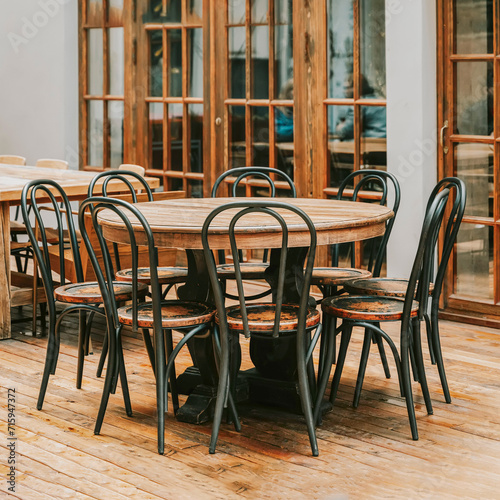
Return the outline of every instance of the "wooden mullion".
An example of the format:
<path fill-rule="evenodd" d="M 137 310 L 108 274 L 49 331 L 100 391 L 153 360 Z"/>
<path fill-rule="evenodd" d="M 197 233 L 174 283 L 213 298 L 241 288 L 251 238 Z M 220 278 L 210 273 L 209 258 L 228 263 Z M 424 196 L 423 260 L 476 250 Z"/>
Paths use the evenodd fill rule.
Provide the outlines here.
<path fill-rule="evenodd" d="M 274 2 L 270 0 L 268 7 L 269 47 L 269 77 L 268 96 L 271 101 L 277 97 L 276 80 L 275 49 L 275 15 Z M 272 169 L 277 167 L 277 149 L 275 145 L 276 138 L 275 129 L 275 107 L 268 104 L 268 112 L 269 116 L 268 125 L 269 145 L 268 143 L 269 155 L 269 165 Z"/>
<path fill-rule="evenodd" d="M 184 25 L 181 31 L 181 53 L 182 75 L 182 91 L 183 103 L 182 108 L 183 112 L 182 117 L 182 140 L 183 144 L 182 153 L 182 170 L 185 175 L 190 170 L 189 157 L 190 147 L 188 148 L 188 143 L 190 145 L 188 125 L 188 109 L 187 105 L 184 101 L 184 97 L 188 95 L 188 42 L 187 29 Z M 182 14 L 183 24 L 185 24 L 186 10 L 186 1 L 182 0 Z M 188 188 L 187 180 L 184 175 L 183 182 L 183 190 L 189 193 L 190 191 Z"/>
<path fill-rule="evenodd" d="M 102 27 L 103 35 L 103 100 L 102 98 L 103 106 L 103 152 L 102 167 L 104 170 L 110 167 L 110 129 L 108 107 L 108 102 L 104 97 L 105 95 L 109 94 L 109 84 L 110 80 L 109 69 L 109 41 L 108 30 L 106 21 L 107 11 L 107 0 L 103 0 L 103 23 Z"/>
<path fill-rule="evenodd" d="M 495 304 L 498 304 L 500 301 L 500 290 L 498 284 L 500 280 L 500 256 L 497 250 L 500 246 L 500 225 L 496 224 L 493 227 L 493 295 Z"/>
<path fill-rule="evenodd" d="M 88 105 L 83 95 L 88 93 L 88 30 L 83 28 L 83 24 L 87 18 L 87 4 L 86 0 L 79 0 L 79 12 L 78 21 L 79 25 L 78 32 L 80 50 L 79 51 L 79 105 L 79 127 L 80 161 L 78 167 L 81 171 L 87 165 L 89 157 L 88 152 Z"/>
<path fill-rule="evenodd" d="M 168 104 L 163 102 L 163 164 L 162 169 L 165 173 L 166 170 L 171 170 L 171 149 L 170 132 L 171 128 L 170 125 L 170 121 L 168 117 Z"/>

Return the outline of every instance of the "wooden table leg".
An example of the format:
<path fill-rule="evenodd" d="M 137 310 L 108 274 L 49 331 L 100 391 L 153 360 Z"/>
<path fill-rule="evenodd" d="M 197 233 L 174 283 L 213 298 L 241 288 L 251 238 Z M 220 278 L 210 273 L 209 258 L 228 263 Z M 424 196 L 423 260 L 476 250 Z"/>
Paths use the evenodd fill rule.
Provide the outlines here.
<path fill-rule="evenodd" d="M 2 202 L 0 205 L 0 339 L 6 339 L 11 338 L 11 312 L 10 308 L 11 302 L 10 275 L 10 206 L 8 202 Z"/>

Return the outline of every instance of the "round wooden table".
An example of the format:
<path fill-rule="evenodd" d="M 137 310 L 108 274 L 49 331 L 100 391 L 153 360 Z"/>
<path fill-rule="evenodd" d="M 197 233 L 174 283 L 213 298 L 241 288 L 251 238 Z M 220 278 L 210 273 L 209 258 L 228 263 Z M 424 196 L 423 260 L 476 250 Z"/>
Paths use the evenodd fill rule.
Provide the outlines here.
<path fill-rule="evenodd" d="M 238 198 L 194 198 L 168 200 L 135 204 L 151 226 L 157 246 L 182 249 L 186 251 L 188 262 L 188 277 L 185 285 L 177 289 L 179 298 L 186 300 L 210 301 L 210 285 L 202 249 L 201 230 L 205 219 L 212 210 L 225 203 L 238 201 Z M 362 240 L 382 235 L 385 230 L 385 222 L 393 216 L 392 210 L 376 204 L 323 199 L 280 198 L 275 201 L 285 202 L 303 209 L 311 219 L 317 231 L 317 245 L 325 245 Z M 179 390 L 190 395 L 187 401 L 177 414 L 179 420 L 195 423 L 200 423 L 210 419 L 212 405 L 216 395 L 217 373 L 213 351 L 212 339 L 193 339 L 188 346 L 196 368 L 189 369 L 179 377 Z M 282 246 L 281 229 L 275 220 L 263 214 L 252 214 L 252 217 L 243 217 L 237 225 L 238 243 L 241 248 L 254 249 L 259 248 L 278 249 Z M 300 276 L 310 239 L 305 223 L 288 212 L 283 214 L 289 223 L 289 246 L 293 248 L 289 251 L 287 267 L 294 276 Z M 128 232 L 117 215 L 109 211 L 102 211 L 99 216 L 105 238 L 116 243 L 128 243 Z M 229 249 L 228 225 L 232 212 L 224 212 L 214 220 L 208 237 L 212 249 Z M 147 244 L 141 225 L 137 223 L 136 239 L 138 244 Z M 298 291 L 291 286 L 284 301 L 296 302 Z M 279 261 L 278 250 L 271 250 L 270 266 Z M 278 348 L 294 350 L 293 340 L 288 339 L 288 345 Z M 263 202 L 263 198 L 241 198 L 240 201 L 258 200 Z M 293 386 L 289 393 L 296 396 L 296 390 Z M 269 385 L 268 381 L 263 381 L 264 386 Z M 272 204 L 272 199 L 265 200 Z"/>

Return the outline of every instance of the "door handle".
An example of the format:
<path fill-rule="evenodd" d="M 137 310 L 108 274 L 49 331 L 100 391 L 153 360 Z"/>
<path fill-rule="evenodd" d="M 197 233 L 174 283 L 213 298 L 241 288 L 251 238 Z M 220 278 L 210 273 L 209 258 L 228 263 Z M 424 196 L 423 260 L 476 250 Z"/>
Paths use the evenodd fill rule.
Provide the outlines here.
<path fill-rule="evenodd" d="M 448 127 L 449 125 L 448 120 L 445 120 L 445 121 L 441 129 L 440 130 L 440 144 L 443 150 L 443 154 L 447 154 L 449 150 L 448 146 L 446 146 L 444 145 L 445 135 L 445 131 Z"/>

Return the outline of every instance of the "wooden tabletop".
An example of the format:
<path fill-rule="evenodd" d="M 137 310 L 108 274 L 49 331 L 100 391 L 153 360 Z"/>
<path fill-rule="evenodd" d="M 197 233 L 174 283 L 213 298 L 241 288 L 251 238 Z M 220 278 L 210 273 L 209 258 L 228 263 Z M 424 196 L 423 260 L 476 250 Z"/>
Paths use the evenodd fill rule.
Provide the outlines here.
<path fill-rule="evenodd" d="M 41 168 L 29 166 L 8 165 L 0 164 L 0 201 L 19 202 L 24 185 L 31 180 L 42 179 L 48 179 L 56 181 L 65 191 L 69 198 L 86 195 L 89 183 L 98 172 L 91 172 L 71 170 L 64 170 Z M 159 180 L 155 178 L 148 178 L 148 184 L 153 188 L 159 187 Z M 132 178 L 130 178 L 133 185 L 138 188 L 140 187 L 139 182 Z M 120 190 L 123 190 L 123 184 L 117 181 L 117 186 L 120 186 Z M 108 189 L 113 193 L 113 185 L 111 182 Z"/>
<path fill-rule="evenodd" d="M 308 214 L 316 228 L 319 245 L 361 240 L 384 234 L 385 222 L 394 215 L 391 209 L 375 204 L 323 199 L 297 198 L 275 198 L 274 200 L 288 203 L 300 208 Z M 179 199 L 145 203 L 139 203 L 135 205 L 146 218 L 152 228 L 157 246 L 185 249 L 202 249 L 201 228 L 208 214 L 214 209 L 222 204 L 236 201 L 263 200 L 263 198 L 199 198 L 197 199 Z M 276 220 L 264 214 L 252 214 L 241 219 L 237 226 L 238 242 L 241 248 L 274 248 L 281 247 L 281 229 Z M 104 236 L 111 241 L 127 243 L 128 235 L 118 216 L 110 211 L 102 211 L 99 218 L 103 226 Z M 227 230 L 231 212 L 227 212 L 215 218 L 212 232 L 209 236 L 212 248 L 229 248 Z M 285 218 L 290 224 L 290 246 L 300 247 L 309 245 L 309 236 L 304 223 L 292 214 L 284 213 Z M 137 221 L 134 225 L 138 228 L 136 235 L 139 244 L 144 244 L 145 240 Z"/>

